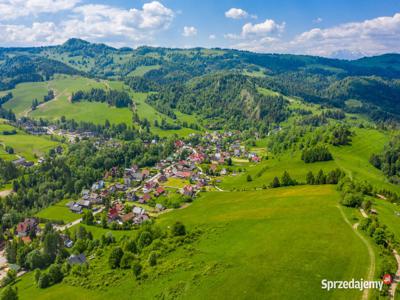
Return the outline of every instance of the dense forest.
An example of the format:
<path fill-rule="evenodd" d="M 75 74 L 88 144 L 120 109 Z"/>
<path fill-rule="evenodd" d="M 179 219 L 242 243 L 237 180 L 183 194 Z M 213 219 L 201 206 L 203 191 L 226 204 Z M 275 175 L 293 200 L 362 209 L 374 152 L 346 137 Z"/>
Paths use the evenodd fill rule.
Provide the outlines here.
<path fill-rule="evenodd" d="M 138 91 L 155 91 L 159 94 L 149 101 L 159 109 L 172 117 L 174 108 L 184 112 L 200 113 L 206 116 L 220 116 L 222 108 L 235 115 L 231 123 L 241 123 L 244 115 L 247 119 L 257 118 L 265 120 L 267 124 L 284 119 L 284 112 L 276 113 L 283 105 L 282 101 L 275 99 L 263 99 L 254 92 L 254 86 L 265 87 L 289 96 L 297 96 L 309 101 L 343 109 L 348 112 L 363 113 L 378 121 L 388 121 L 399 120 L 400 112 L 399 101 L 400 55 L 390 54 L 351 61 L 299 55 L 262 54 L 236 50 L 195 48 L 191 49 L 174 49 L 147 47 L 141 47 L 137 49 L 124 48 L 118 49 L 101 44 L 94 44 L 78 39 L 70 39 L 62 45 L 37 48 L 0 48 L 0 89 L 5 90 L 12 88 L 19 82 L 47 80 L 57 73 L 124 80 L 130 86 Z M 239 99 L 236 94 L 229 105 L 226 99 L 216 99 L 215 94 L 221 90 L 234 92 L 247 91 L 239 94 L 249 105 L 233 108 Z M 142 66 L 157 66 L 141 76 L 136 77 L 130 73 Z M 204 97 L 209 97 L 223 105 L 211 114 L 209 104 Z M 358 101 L 360 105 L 351 105 L 349 100 Z M 195 96 L 199 101 L 190 102 Z M 254 73 L 262 75 L 250 76 Z"/>
<path fill-rule="evenodd" d="M 128 107 L 132 105 L 132 100 L 129 95 L 129 94 L 123 91 L 113 90 L 106 90 L 97 88 L 93 88 L 89 91 L 85 91 L 79 90 L 72 94 L 71 99 L 72 102 L 78 102 L 84 100 L 88 101 L 101 102 L 105 102 L 111 106 L 119 107 Z"/>
<path fill-rule="evenodd" d="M 400 184 L 400 136 L 396 135 L 387 145 L 386 144 L 382 153 L 374 154 L 370 157 L 370 161 L 372 165 L 381 170 L 385 175 L 389 177 L 390 181 L 397 184 Z"/>

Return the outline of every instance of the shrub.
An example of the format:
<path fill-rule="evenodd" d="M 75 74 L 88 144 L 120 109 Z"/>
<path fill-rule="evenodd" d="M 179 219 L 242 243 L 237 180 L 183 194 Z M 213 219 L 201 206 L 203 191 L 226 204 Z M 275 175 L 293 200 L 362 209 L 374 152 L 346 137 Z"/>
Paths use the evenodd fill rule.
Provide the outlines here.
<path fill-rule="evenodd" d="M 186 235 L 186 230 L 184 224 L 178 221 L 172 225 L 171 230 L 172 236 L 182 236 Z"/>
<path fill-rule="evenodd" d="M 155 266 L 157 263 L 157 256 L 156 252 L 152 251 L 149 255 L 148 260 L 149 265 L 151 266 Z"/>
<path fill-rule="evenodd" d="M 142 265 L 139 263 L 137 262 L 133 264 L 132 267 L 133 273 L 136 278 L 139 278 L 142 270 Z"/>
<path fill-rule="evenodd" d="M 109 259 L 109 264 L 112 269 L 117 268 L 121 265 L 120 264 L 122 258 L 124 254 L 123 250 L 119 247 L 115 247 L 110 254 Z"/>

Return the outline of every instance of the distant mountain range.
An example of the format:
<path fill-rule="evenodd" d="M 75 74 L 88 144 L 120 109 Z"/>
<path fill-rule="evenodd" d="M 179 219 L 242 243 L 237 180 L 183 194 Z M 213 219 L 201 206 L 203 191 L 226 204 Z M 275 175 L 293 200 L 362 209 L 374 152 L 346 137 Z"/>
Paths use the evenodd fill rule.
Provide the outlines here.
<path fill-rule="evenodd" d="M 286 95 L 300 97 L 307 101 L 338 107 L 353 112 L 365 113 L 376 119 L 398 119 L 400 115 L 400 54 L 389 54 L 352 60 L 344 60 L 302 55 L 276 54 L 264 54 L 228 49 L 207 49 L 201 48 L 181 49 L 142 47 L 136 49 L 126 48 L 117 49 L 103 44 L 95 44 L 79 39 L 71 39 L 59 46 L 20 48 L 0 48 L 0 90 L 12 89 L 16 84 L 22 82 L 47 80 L 57 73 L 93 77 L 123 80 L 138 91 L 157 91 L 161 94 L 169 92 L 169 97 L 161 97 L 164 109 L 177 106 L 205 111 L 201 103 L 191 106 L 184 101 L 190 101 L 178 95 L 171 97 L 171 93 L 179 88 L 190 90 L 196 81 L 196 95 L 213 95 L 211 101 L 218 101 L 216 93 L 210 93 L 209 89 L 214 89 L 219 85 L 208 81 L 220 82 L 226 77 L 230 85 L 235 84 L 268 88 Z M 348 100 L 357 100 L 363 105 L 355 106 L 347 106 Z M 208 83 L 201 86 L 202 81 Z M 239 87 L 237 91 L 244 90 Z"/>

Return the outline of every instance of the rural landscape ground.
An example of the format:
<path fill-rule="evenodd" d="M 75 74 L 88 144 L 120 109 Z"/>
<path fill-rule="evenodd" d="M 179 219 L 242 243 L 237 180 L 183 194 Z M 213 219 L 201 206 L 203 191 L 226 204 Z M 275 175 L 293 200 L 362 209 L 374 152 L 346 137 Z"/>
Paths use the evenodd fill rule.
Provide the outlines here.
<path fill-rule="evenodd" d="M 370 58 L 368 63 L 293 56 L 288 64 L 286 56 L 264 57 L 264 61 L 245 52 L 227 50 L 146 48 L 137 50 L 122 50 L 74 39 L 60 46 L 24 49 L 4 48 L 1 53 L 0 68 L 8 72 L 1 75 L 0 168 L 0 215 L 2 219 L 0 246 L 1 299 L 83 299 L 400 299 L 397 274 L 400 269 L 396 256 L 400 249 L 400 196 L 399 114 L 394 105 L 381 102 L 367 91 L 371 84 L 384 84 L 388 94 L 398 93 L 399 56 L 392 54 L 393 69 L 389 73 L 383 57 Z M 394 279 L 380 289 L 322 289 L 322 280 L 341 281 L 361 280 L 381 282 L 386 274 Z M 286 88 L 295 72 L 307 82 L 307 91 L 293 83 L 291 90 Z M 314 92 L 328 79 L 331 85 L 322 92 Z M 62 64 L 55 71 L 47 65 Z M 318 86 L 315 73 L 322 78 Z M 340 95 L 331 91 L 340 88 Z M 31 67 L 25 70 L 28 59 Z"/>

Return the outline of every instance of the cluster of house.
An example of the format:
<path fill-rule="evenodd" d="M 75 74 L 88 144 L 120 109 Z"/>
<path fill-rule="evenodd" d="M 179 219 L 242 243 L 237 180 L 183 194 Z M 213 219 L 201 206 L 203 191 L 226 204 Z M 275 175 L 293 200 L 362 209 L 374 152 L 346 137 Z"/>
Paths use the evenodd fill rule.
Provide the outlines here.
<path fill-rule="evenodd" d="M 17 159 L 12 161 L 12 163 L 16 166 L 26 167 L 30 167 L 34 165 L 34 162 L 32 161 L 27 161 L 24 157 L 20 157 Z"/>
<path fill-rule="evenodd" d="M 39 221 L 35 218 L 25 218 L 23 222 L 18 223 L 15 232 L 16 235 L 21 238 L 21 240 L 25 243 L 30 243 L 32 238 L 30 237 L 35 236 L 39 233 L 40 229 L 38 225 L 39 225 Z"/>
<path fill-rule="evenodd" d="M 81 194 L 81 198 L 77 201 L 71 201 L 66 204 L 66 206 L 72 211 L 70 212 L 79 213 L 77 214 L 82 213 L 83 209 L 91 209 L 93 205 L 98 205 L 103 203 L 103 198 L 108 195 L 106 190 L 102 191 L 99 194 L 99 191 L 105 187 L 105 184 L 103 180 L 99 180 L 101 181 L 96 182 L 92 185 L 91 190 L 86 189 L 82 190 Z"/>
<path fill-rule="evenodd" d="M 121 225 L 127 222 L 131 222 L 132 224 L 139 225 L 144 222 L 150 219 L 149 215 L 144 208 L 137 206 L 133 206 L 133 208 L 127 211 L 123 203 L 117 201 L 112 204 L 108 211 L 107 216 L 109 222 L 116 222 Z"/>

